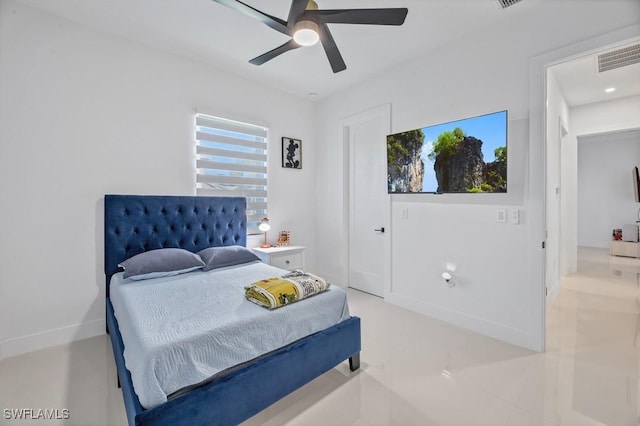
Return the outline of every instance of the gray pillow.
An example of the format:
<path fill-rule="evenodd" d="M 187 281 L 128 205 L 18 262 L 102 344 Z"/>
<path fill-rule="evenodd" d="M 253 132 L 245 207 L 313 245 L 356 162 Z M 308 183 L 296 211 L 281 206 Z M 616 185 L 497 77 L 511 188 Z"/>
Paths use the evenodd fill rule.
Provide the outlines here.
<path fill-rule="evenodd" d="M 201 268 L 205 265 L 201 258 L 196 254 L 183 249 L 175 248 L 163 248 L 149 251 L 136 255 L 117 265 L 124 269 L 124 278 L 128 278 L 134 280 L 139 280 L 176 275 L 192 271 Z"/>
<path fill-rule="evenodd" d="M 242 264 L 261 260 L 252 252 L 253 251 L 241 246 L 236 245 L 232 246 L 211 247 L 198 252 L 199 255 L 205 263 L 204 271 L 208 271 L 214 269 Z"/>

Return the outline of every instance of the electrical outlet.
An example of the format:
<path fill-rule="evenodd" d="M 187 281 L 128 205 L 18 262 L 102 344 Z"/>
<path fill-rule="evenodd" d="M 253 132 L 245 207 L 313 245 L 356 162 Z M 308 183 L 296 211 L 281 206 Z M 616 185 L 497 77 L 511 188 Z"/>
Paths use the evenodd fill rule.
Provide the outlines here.
<path fill-rule="evenodd" d="M 401 212 L 401 215 L 402 219 L 408 219 L 409 215 L 408 208 L 403 208 Z"/>

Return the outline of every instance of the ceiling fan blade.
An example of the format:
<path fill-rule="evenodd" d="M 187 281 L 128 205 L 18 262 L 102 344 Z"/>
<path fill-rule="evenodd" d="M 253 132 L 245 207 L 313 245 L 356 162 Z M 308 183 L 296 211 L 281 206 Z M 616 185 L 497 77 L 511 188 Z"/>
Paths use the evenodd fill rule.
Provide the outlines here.
<path fill-rule="evenodd" d="M 287 21 L 288 28 L 292 28 L 296 21 L 299 16 L 304 12 L 309 0 L 292 0 L 292 2 Z"/>
<path fill-rule="evenodd" d="M 322 44 L 326 54 L 331 66 L 334 73 L 337 73 L 346 69 L 346 65 L 340 53 L 333 37 L 328 28 L 326 24 L 320 22 L 319 27 L 319 32 L 320 40 Z"/>
<path fill-rule="evenodd" d="M 319 21 L 326 23 L 355 24 L 388 25 L 403 25 L 408 12 L 408 8 L 383 8 L 381 9 L 354 9 L 332 10 L 311 10 L 306 12 L 305 15 L 316 16 Z"/>
<path fill-rule="evenodd" d="M 278 56 L 281 54 L 293 49 L 301 47 L 292 39 L 286 43 L 276 48 L 257 57 L 250 60 L 249 62 L 255 65 L 261 65 Z"/>
<path fill-rule="evenodd" d="M 273 29 L 287 35 L 292 35 L 292 30 L 288 27 L 286 22 L 276 17 L 266 14 L 238 0 L 212 0 L 215 2 L 236 10 L 245 15 L 261 22 Z"/>

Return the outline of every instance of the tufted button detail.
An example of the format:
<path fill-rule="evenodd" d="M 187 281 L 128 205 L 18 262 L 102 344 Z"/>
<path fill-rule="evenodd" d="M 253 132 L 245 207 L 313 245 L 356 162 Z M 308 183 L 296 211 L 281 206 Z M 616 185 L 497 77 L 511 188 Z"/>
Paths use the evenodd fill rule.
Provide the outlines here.
<path fill-rule="evenodd" d="M 169 247 L 181 247 L 191 251 L 213 246 L 224 246 L 244 242 L 247 227 L 245 205 L 232 198 L 209 198 L 152 196 L 145 198 L 136 196 L 111 205 L 105 218 L 109 231 L 105 236 L 110 240 L 108 244 L 117 246 L 111 251 L 114 255 L 107 254 L 107 268 L 112 269 L 113 260 L 121 261 L 143 251 Z"/>

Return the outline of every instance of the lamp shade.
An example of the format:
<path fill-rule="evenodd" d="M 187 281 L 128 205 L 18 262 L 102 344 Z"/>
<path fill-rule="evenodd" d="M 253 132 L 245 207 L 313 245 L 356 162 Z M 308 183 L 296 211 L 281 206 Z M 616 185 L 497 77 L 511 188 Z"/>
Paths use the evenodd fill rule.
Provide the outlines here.
<path fill-rule="evenodd" d="M 263 218 L 258 228 L 262 232 L 266 232 L 270 230 L 269 220 L 267 218 Z"/>

